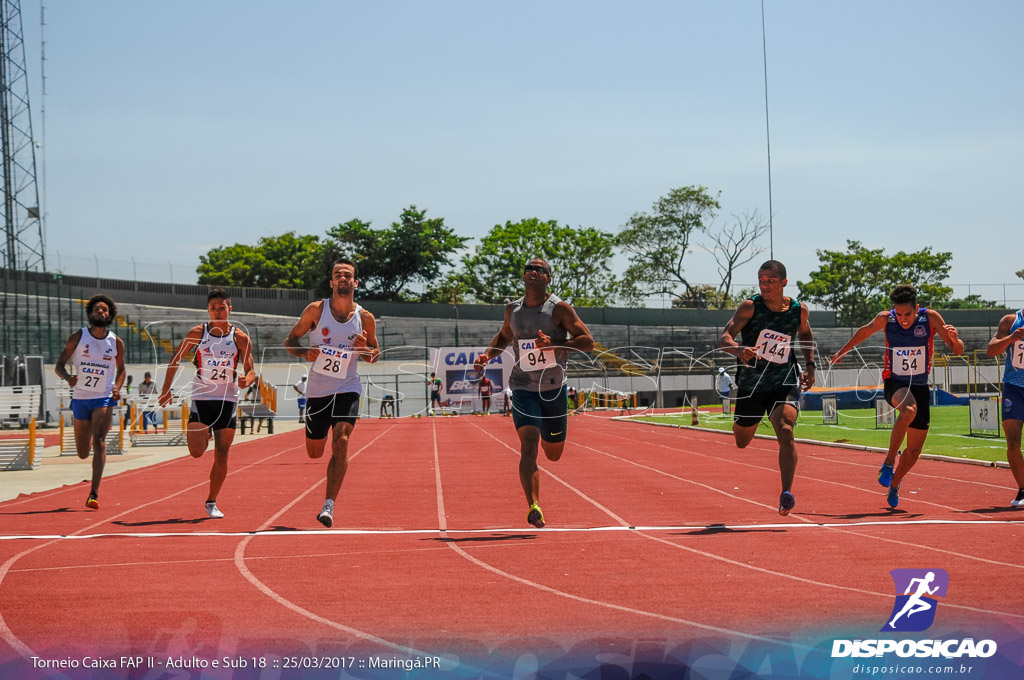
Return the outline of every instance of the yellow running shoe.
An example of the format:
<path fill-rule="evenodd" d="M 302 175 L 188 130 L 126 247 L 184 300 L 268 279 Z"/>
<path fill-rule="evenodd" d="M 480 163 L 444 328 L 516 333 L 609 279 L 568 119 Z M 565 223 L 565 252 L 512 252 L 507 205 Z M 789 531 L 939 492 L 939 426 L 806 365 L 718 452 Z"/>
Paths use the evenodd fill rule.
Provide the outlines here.
<path fill-rule="evenodd" d="M 537 528 L 542 528 L 545 526 L 544 515 L 538 503 L 533 503 L 530 507 L 527 519 L 527 522 Z"/>
<path fill-rule="evenodd" d="M 91 492 L 86 502 L 86 507 L 93 509 L 99 509 L 99 504 L 97 494 L 93 492 Z"/>

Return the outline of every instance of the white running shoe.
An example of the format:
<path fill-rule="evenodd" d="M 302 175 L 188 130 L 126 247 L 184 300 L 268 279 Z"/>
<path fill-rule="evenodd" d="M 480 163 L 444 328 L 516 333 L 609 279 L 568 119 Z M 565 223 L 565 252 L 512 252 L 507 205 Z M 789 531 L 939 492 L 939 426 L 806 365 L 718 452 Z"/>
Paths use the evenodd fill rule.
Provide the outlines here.
<path fill-rule="evenodd" d="M 220 519 L 224 517 L 223 513 L 218 507 L 215 501 L 206 502 L 205 507 L 209 518 L 214 519 Z"/>
<path fill-rule="evenodd" d="M 317 519 L 322 525 L 328 528 L 331 528 L 333 523 L 333 512 L 335 504 L 335 500 L 327 499 L 324 503 L 323 507 L 320 513 L 318 514 Z"/>

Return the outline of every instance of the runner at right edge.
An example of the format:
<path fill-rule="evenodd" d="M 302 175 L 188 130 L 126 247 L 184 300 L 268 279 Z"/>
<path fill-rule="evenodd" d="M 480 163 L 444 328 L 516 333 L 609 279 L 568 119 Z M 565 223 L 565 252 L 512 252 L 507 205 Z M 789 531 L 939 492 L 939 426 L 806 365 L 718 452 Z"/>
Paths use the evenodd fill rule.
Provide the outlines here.
<path fill-rule="evenodd" d="M 761 265 L 758 271 L 759 294 L 742 302 L 720 336 L 719 348 L 737 357 L 736 392 L 733 432 L 737 446 L 741 449 L 750 444 L 763 417 L 767 414 L 776 434 L 779 446 L 778 459 L 782 485 L 778 513 L 787 516 L 796 504 L 792 489 L 798 457 L 794 439 L 794 431 L 799 409 L 799 392 L 813 387 L 815 377 L 814 342 L 806 305 L 782 294 L 786 282 L 786 268 L 780 261 L 768 260 Z M 800 349 L 805 359 L 805 370 L 801 373 L 793 349 Z"/>
<path fill-rule="evenodd" d="M 1006 355 L 1002 389 L 1002 421 L 1007 447 L 1007 460 L 1018 488 L 1016 496 L 1011 502 L 1011 507 L 1024 507 L 1024 461 L 1021 448 L 1022 428 L 1024 421 L 1024 309 L 1007 315 L 1001 319 L 996 334 L 987 345 L 987 355 L 994 358 L 1005 351 Z"/>

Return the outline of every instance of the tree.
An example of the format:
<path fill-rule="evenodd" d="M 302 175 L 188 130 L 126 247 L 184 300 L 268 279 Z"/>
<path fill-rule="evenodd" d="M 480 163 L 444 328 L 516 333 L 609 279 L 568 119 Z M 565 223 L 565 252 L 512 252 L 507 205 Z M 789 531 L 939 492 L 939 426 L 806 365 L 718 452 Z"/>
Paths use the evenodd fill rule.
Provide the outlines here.
<path fill-rule="evenodd" d="M 282 235 L 262 237 L 255 246 L 240 244 L 217 247 L 200 256 L 200 264 L 197 268 L 199 284 L 269 288 L 309 288 L 315 285 L 319 276 L 317 269 L 323 246 L 316 235 L 298 235 L 293 230 Z"/>
<path fill-rule="evenodd" d="M 1000 309 L 1004 306 L 999 302 L 982 299 L 980 294 L 970 294 L 963 298 L 951 299 L 944 303 L 942 309 Z"/>
<path fill-rule="evenodd" d="M 637 305 L 645 295 L 665 294 L 684 298 L 692 287 L 685 274 L 683 262 L 692 238 L 696 233 L 705 231 L 719 210 L 718 195 L 712 196 L 704 186 L 688 186 L 672 190 L 653 204 L 651 213 L 636 213 L 629 218 L 617 237 L 617 243 L 627 254 L 630 261 L 624 276 L 622 295 L 629 304 Z"/>
<path fill-rule="evenodd" d="M 613 254 L 614 237 L 595 228 L 563 226 L 554 221 L 542 221 L 537 218 L 530 218 L 494 226 L 472 253 L 463 257 L 463 275 L 473 297 L 481 303 L 498 304 L 521 296 L 523 267 L 529 259 L 536 257 L 544 258 L 552 267 L 553 280 L 551 291 L 576 306 L 591 306 L 608 304 L 615 292 L 615 281 L 609 263 Z"/>
<path fill-rule="evenodd" d="M 838 324 L 842 326 L 856 326 L 864 324 L 876 314 L 889 306 L 888 294 L 895 285 L 910 284 L 917 288 L 919 303 L 923 306 L 940 306 L 950 299 L 953 289 L 942 284 L 948 276 L 951 265 L 952 252 L 933 253 L 931 247 L 912 253 L 900 251 L 892 256 L 886 256 L 883 249 L 867 249 L 858 241 L 847 240 L 847 252 L 822 250 L 817 251 L 821 266 L 811 274 L 809 283 L 797 282 L 802 300 L 816 303 L 836 312 Z"/>
<path fill-rule="evenodd" d="M 451 272 L 425 292 L 420 298 L 420 302 L 434 303 L 461 304 L 467 302 L 471 292 L 472 281 L 467 274 L 460 272 Z"/>
<path fill-rule="evenodd" d="M 718 307 L 722 307 L 731 300 L 731 289 L 735 269 L 751 260 L 765 250 L 756 243 L 769 230 L 769 224 L 760 217 L 757 209 L 742 216 L 733 215 L 734 222 L 729 226 L 724 227 L 715 232 L 708 230 L 710 243 L 700 246 L 715 258 L 721 281 L 717 291 Z"/>
<path fill-rule="evenodd" d="M 456 236 L 454 231 L 445 226 L 443 218 L 426 219 L 426 212 L 411 206 L 403 211 L 399 220 L 386 229 L 376 230 L 366 221 L 354 219 L 328 230 L 330 256 L 351 259 L 358 265 L 361 294 L 363 298 L 396 301 L 418 299 L 410 289 L 417 284 L 429 284 L 439 277 L 443 267 L 450 265 L 450 258 L 470 239 Z"/>

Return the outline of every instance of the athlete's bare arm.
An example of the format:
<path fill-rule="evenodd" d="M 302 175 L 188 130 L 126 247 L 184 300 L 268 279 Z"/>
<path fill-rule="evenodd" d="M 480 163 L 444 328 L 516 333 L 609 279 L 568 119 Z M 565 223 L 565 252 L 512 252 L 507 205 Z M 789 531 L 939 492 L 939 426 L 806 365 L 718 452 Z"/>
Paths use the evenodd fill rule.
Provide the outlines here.
<path fill-rule="evenodd" d="M 119 400 L 119 392 L 126 378 L 126 371 L 124 359 L 125 352 L 123 342 L 120 338 L 115 336 L 116 344 L 116 350 L 115 363 L 116 369 L 115 380 L 111 396 L 114 401 Z"/>
<path fill-rule="evenodd" d="M 958 336 L 958 331 L 954 326 L 946 324 L 939 313 L 929 308 L 927 313 L 931 326 L 948 347 L 958 356 L 963 354 L 965 350 L 965 343 Z"/>
<path fill-rule="evenodd" d="M 376 335 L 375 319 L 373 314 L 364 309 L 361 309 L 361 322 L 363 330 L 361 334 L 356 336 L 353 340 L 353 345 L 359 356 L 365 361 L 369 363 L 376 363 L 380 356 L 380 351 Z"/>
<path fill-rule="evenodd" d="M 202 339 L 203 325 L 201 324 L 194 327 L 188 332 L 174 352 L 167 367 L 162 388 L 157 401 L 162 407 L 171 403 L 171 388 L 180 364 L 188 352 L 194 352 Z"/>
<path fill-rule="evenodd" d="M 563 301 L 557 304 L 553 311 L 552 320 L 556 327 L 564 328 L 570 337 L 559 345 L 555 345 L 548 336 L 541 331 L 538 332 L 538 348 L 561 347 L 587 352 L 593 351 L 594 345 L 594 340 L 588 328 L 579 317 L 572 306 Z"/>
<path fill-rule="evenodd" d="M 816 372 L 814 362 L 814 354 L 815 350 L 813 332 L 809 324 L 809 310 L 805 304 L 801 302 L 801 321 L 797 334 L 801 351 L 805 359 L 804 370 L 800 378 L 800 388 L 805 391 L 814 386 Z"/>
<path fill-rule="evenodd" d="M 514 338 L 511 327 L 511 322 L 512 304 L 506 305 L 504 322 L 501 328 L 492 340 L 485 351 L 477 356 L 474 363 L 474 370 L 481 371 L 486 364 L 508 346 L 508 345 Z"/>
<path fill-rule="evenodd" d="M 890 312 L 880 312 L 870 322 L 859 328 L 846 344 L 830 358 L 831 363 L 836 364 L 840 363 L 849 351 L 875 333 L 884 329 Z"/>
<path fill-rule="evenodd" d="M 1012 333 L 1010 331 L 1016 319 L 1016 314 L 1008 314 L 1001 319 L 995 336 L 989 341 L 986 352 L 988 357 L 995 357 L 1005 352 L 1013 344 L 1024 339 L 1024 327 L 1019 328 Z"/>
<path fill-rule="evenodd" d="M 242 374 L 238 381 L 239 389 L 245 389 L 255 381 L 254 362 L 252 354 L 252 347 L 250 338 L 246 333 L 236 328 L 235 331 L 235 342 L 242 359 L 242 365 L 243 369 Z"/>
<path fill-rule="evenodd" d="M 71 334 L 56 362 L 55 368 L 55 372 L 57 376 L 68 383 L 70 387 L 75 387 L 77 383 L 77 376 L 69 374 L 66 367 L 67 363 L 71 358 L 82 337 L 82 328 Z"/>
<path fill-rule="evenodd" d="M 309 304 L 302 313 L 299 319 L 285 340 L 285 348 L 291 355 L 313 362 L 319 354 L 319 350 L 315 348 L 303 347 L 298 340 L 315 328 L 323 310 L 323 299 Z"/>
<path fill-rule="evenodd" d="M 753 348 L 739 345 L 735 339 L 751 319 L 754 311 L 754 301 L 747 299 L 740 304 L 733 316 L 726 325 L 720 337 L 719 344 L 720 349 L 739 358 L 742 363 L 748 364 L 756 358 L 756 352 Z"/>

